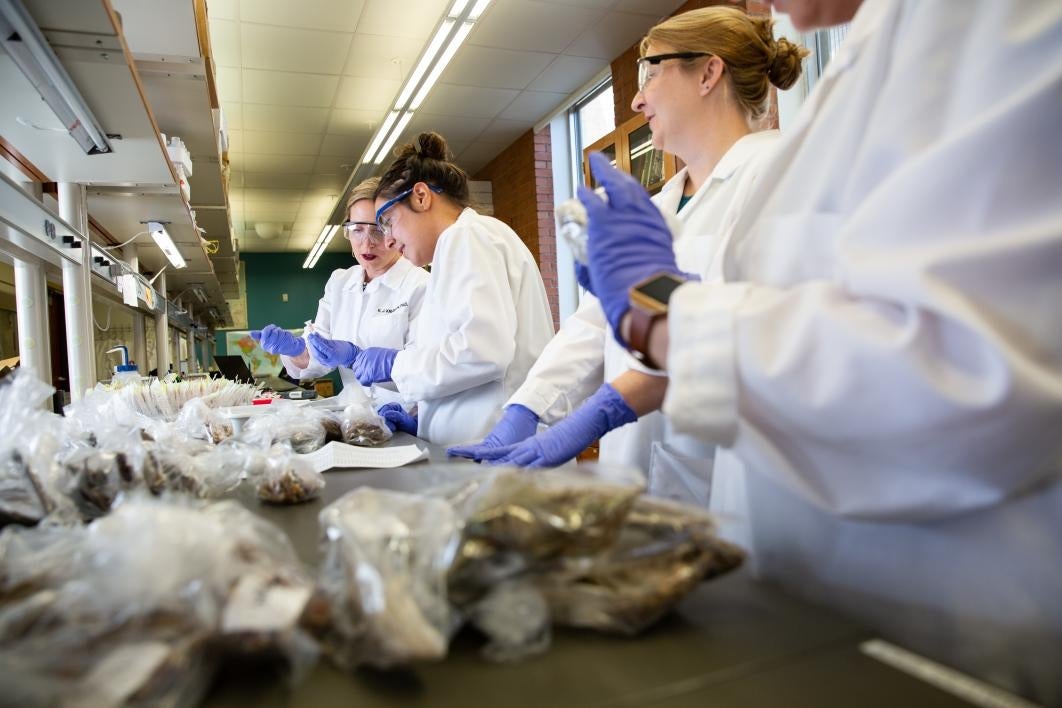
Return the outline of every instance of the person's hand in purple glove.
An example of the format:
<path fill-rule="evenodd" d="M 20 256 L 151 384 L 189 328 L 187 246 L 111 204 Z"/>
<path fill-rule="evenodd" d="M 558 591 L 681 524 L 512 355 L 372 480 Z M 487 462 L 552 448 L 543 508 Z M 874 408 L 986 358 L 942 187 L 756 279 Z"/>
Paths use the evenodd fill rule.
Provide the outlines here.
<path fill-rule="evenodd" d="M 610 383 L 605 383 L 572 414 L 543 432 L 514 445 L 487 452 L 483 458 L 493 464 L 508 464 L 527 467 L 552 467 L 560 465 L 574 458 L 594 441 L 616 428 L 638 420 L 635 412 Z"/>
<path fill-rule="evenodd" d="M 404 432 L 414 436 L 417 434 L 418 422 L 417 417 L 408 413 L 399 403 L 393 402 L 385 404 L 378 409 L 378 412 L 383 418 L 389 429 L 393 432 Z"/>
<path fill-rule="evenodd" d="M 626 346 L 620 335 L 620 323 L 629 306 L 629 289 L 650 276 L 660 273 L 672 273 L 688 279 L 677 267 L 671 233 L 663 216 L 653 203 L 642 185 L 634 178 L 612 167 L 606 157 L 598 152 L 589 156 L 591 169 L 596 180 L 605 188 L 608 198 L 607 203 L 586 186 L 579 186 L 578 195 L 588 213 L 588 266 L 594 294 L 598 297 L 617 340 Z"/>
<path fill-rule="evenodd" d="M 273 324 L 269 324 L 260 330 L 252 330 L 248 333 L 252 338 L 259 342 L 262 349 L 270 354 L 292 356 L 297 356 L 305 351 L 306 345 L 302 338 L 298 337 L 284 329 Z"/>
<path fill-rule="evenodd" d="M 328 339 L 315 332 L 308 335 L 307 341 L 309 349 L 314 359 L 325 366 L 336 367 L 343 366 L 350 367 L 358 356 L 361 349 L 349 341 Z"/>
<path fill-rule="evenodd" d="M 488 451 L 512 445 L 531 437 L 536 433 L 539 420 L 539 416 L 525 406 L 518 404 L 513 404 L 506 407 L 502 417 L 487 436 L 478 444 L 451 447 L 447 449 L 447 454 L 451 456 L 468 458 L 480 462 Z"/>
<path fill-rule="evenodd" d="M 391 381 L 391 370 L 398 350 L 379 347 L 367 347 L 360 352 L 351 367 L 355 376 L 362 385 L 369 385 L 373 383 Z"/>
<path fill-rule="evenodd" d="M 594 293 L 588 267 L 584 264 L 576 261 L 574 266 L 577 283 L 584 289 L 594 295 Z"/>

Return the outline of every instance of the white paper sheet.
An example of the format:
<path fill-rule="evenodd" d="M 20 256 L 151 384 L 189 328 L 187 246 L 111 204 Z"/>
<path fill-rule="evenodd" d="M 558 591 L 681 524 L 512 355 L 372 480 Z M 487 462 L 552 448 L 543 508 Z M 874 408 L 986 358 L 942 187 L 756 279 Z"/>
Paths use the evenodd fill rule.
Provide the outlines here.
<path fill-rule="evenodd" d="M 406 465 L 428 457 L 428 451 L 413 444 L 376 448 L 355 446 L 340 442 L 332 441 L 316 451 L 302 456 L 310 461 L 316 471 L 323 472 L 336 468 L 392 468 Z"/>

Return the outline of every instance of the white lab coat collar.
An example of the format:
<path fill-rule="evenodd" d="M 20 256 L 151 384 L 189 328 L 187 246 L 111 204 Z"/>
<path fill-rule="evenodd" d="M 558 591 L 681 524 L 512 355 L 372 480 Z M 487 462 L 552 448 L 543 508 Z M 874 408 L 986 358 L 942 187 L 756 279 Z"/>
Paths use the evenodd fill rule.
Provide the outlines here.
<path fill-rule="evenodd" d="M 367 289 L 373 287 L 386 287 L 391 290 L 398 290 L 406 275 L 413 266 L 411 262 L 401 256 L 385 273 L 366 284 L 364 270 L 361 265 L 355 265 L 350 269 L 351 275 L 344 284 L 344 290 Z M 380 283 L 374 286 L 373 283 Z"/>
<path fill-rule="evenodd" d="M 663 186 L 657 198 L 658 205 L 663 212 L 681 216 L 683 212 L 691 211 L 716 181 L 725 181 L 731 178 L 737 169 L 748 162 L 752 154 L 759 151 L 763 142 L 776 139 L 778 130 L 767 130 L 747 134 L 734 143 L 719 160 L 708 178 L 694 194 L 682 211 L 678 213 L 678 206 L 683 194 L 683 189 L 689 169 L 685 166 Z"/>

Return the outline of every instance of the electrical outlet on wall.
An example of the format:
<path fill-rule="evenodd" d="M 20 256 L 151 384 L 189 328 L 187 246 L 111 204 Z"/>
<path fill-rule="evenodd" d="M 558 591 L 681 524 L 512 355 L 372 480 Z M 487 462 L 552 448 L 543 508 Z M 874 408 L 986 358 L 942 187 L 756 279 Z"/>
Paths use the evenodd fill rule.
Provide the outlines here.
<path fill-rule="evenodd" d="M 288 293 L 282 293 L 281 298 L 283 303 L 284 302 L 288 302 Z"/>

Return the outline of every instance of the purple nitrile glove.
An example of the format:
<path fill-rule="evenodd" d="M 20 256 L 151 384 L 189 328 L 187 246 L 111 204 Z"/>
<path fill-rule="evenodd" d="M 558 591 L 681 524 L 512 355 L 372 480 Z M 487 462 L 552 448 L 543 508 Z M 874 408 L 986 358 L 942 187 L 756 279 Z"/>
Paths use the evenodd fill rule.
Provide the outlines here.
<path fill-rule="evenodd" d="M 398 350 L 379 347 L 367 347 L 360 352 L 351 367 L 355 376 L 362 385 L 369 385 L 373 383 L 391 381 L 391 372 Z"/>
<path fill-rule="evenodd" d="M 393 432 L 404 432 L 416 436 L 418 427 L 418 421 L 417 417 L 408 413 L 398 402 L 393 402 L 382 405 L 378 410 L 378 412 L 384 420 L 388 427 Z"/>
<path fill-rule="evenodd" d="M 451 447 L 447 449 L 447 454 L 451 456 L 468 458 L 480 462 L 487 451 L 509 446 L 531 437 L 536 433 L 539 420 L 538 415 L 526 407 L 520 404 L 513 404 L 506 407 L 502 417 L 495 425 L 489 434 L 478 444 Z"/>
<path fill-rule="evenodd" d="M 573 459 L 589 445 L 613 429 L 637 420 L 636 414 L 611 384 L 605 383 L 571 415 L 543 432 L 514 445 L 487 453 L 483 458 L 494 464 L 508 464 L 529 467 L 554 467 Z"/>
<path fill-rule="evenodd" d="M 592 153 L 589 159 L 593 175 L 606 190 L 608 201 L 603 200 L 588 187 L 580 186 L 578 196 L 588 213 L 588 266 L 594 294 L 598 297 L 617 340 L 626 346 L 619 334 L 620 322 L 629 308 L 629 291 L 632 286 L 652 275 L 660 273 L 672 273 L 685 278 L 676 263 L 671 232 L 664 218 L 643 187 L 636 179 L 612 167 L 606 157 L 600 153 Z"/>
<path fill-rule="evenodd" d="M 584 264 L 576 261 L 574 266 L 576 278 L 579 285 L 584 289 L 594 295 L 594 293 L 590 277 L 590 273 L 588 267 Z"/>
<path fill-rule="evenodd" d="M 326 366 L 333 367 L 345 366 L 350 368 L 361 350 L 355 345 L 349 341 L 328 339 L 315 332 L 308 334 L 307 342 L 309 349 L 314 359 Z"/>
<path fill-rule="evenodd" d="M 297 356 L 306 350 L 306 346 L 302 338 L 298 337 L 284 329 L 273 324 L 269 324 L 260 330 L 252 330 L 248 333 L 252 338 L 260 342 L 262 349 L 271 354 L 278 355 Z"/>

